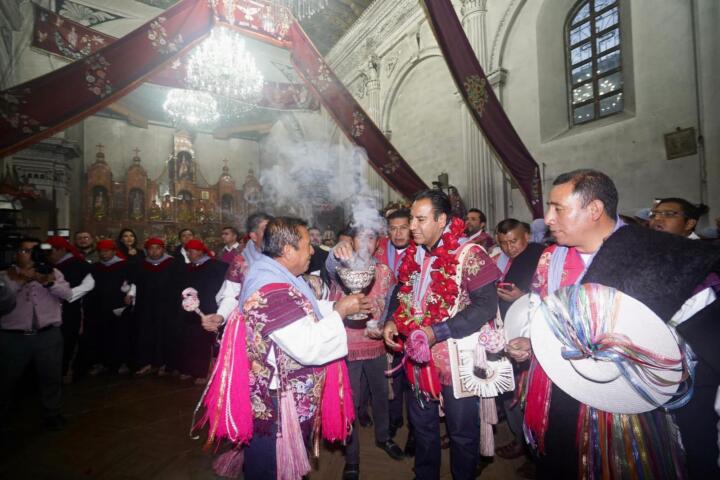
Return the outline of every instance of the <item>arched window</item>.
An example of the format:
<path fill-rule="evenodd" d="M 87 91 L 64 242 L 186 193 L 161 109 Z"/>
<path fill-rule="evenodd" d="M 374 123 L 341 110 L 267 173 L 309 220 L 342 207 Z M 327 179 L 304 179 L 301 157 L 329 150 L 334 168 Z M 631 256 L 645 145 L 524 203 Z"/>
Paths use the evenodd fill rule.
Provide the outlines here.
<path fill-rule="evenodd" d="M 582 0 L 571 11 L 565 26 L 565 35 L 569 93 L 570 116 L 572 125 L 581 124 L 623 111 L 623 81 L 620 27 L 620 5 L 618 0 Z"/>

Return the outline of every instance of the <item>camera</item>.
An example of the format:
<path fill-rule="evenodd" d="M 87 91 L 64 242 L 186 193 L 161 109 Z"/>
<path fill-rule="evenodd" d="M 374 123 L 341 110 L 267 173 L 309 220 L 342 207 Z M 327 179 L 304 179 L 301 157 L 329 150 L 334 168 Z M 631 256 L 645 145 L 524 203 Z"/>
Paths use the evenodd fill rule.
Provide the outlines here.
<path fill-rule="evenodd" d="M 32 249 L 31 256 L 34 266 L 34 270 L 38 273 L 43 275 L 47 275 L 53 273 L 53 267 L 47 260 L 47 255 L 50 246 L 47 244 L 43 244 L 41 245 L 37 245 Z M 46 245 L 48 248 L 44 248 Z"/>

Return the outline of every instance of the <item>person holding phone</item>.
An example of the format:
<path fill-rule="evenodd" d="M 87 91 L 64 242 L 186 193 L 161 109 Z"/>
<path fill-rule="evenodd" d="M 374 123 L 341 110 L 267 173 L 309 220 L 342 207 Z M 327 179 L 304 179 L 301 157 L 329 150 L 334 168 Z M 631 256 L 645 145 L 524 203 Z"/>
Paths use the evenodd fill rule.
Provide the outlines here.
<path fill-rule="evenodd" d="M 544 249 L 544 245 L 530 242 L 531 229 L 528 224 L 513 218 L 502 220 L 496 227 L 496 240 L 502 252 L 495 258 L 502 275 L 497 287 L 497 293 L 500 312 L 503 319 L 513 302 L 527 293 L 530 289 L 532 279 L 540 257 Z M 523 412 L 512 391 L 502 396 L 508 425 L 514 436 L 513 440 L 509 443 L 496 449 L 496 455 L 508 459 L 516 458 L 526 454 L 522 427 L 523 417 Z M 526 478 L 531 476 L 535 466 L 527 459 L 525 463 L 518 468 L 517 473 Z M 517 375 L 527 368 L 527 363 L 520 365 L 513 365 Z M 507 348 L 512 348 L 510 343 Z"/>
<path fill-rule="evenodd" d="M 521 297 L 529 291 L 532 278 L 541 255 L 544 249 L 544 245 L 530 242 L 530 225 L 510 217 L 500 222 L 496 229 L 496 236 L 501 252 L 496 261 L 502 275 L 497 290 L 500 312 L 503 317 L 514 301 Z"/>

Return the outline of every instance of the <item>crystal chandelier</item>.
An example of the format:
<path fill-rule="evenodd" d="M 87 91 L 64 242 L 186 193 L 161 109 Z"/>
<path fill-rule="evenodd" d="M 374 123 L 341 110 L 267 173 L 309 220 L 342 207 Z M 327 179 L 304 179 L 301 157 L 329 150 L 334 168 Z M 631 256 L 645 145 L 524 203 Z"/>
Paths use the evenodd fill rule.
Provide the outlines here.
<path fill-rule="evenodd" d="M 217 103 L 214 97 L 210 93 L 200 91 L 179 89 L 171 89 L 168 93 L 163 108 L 175 125 L 182 124 L 195 127 L 209 125 L 218 120 L 219 116 Z"/>
<path fill-rule="evenodd" d="M 238 100 L 244 103 L 256 103 L 262 95 L 264 81 L 263 76 L 256 66 L 254 57 L 245 49 L 245 42 L 240 34 L 226 27 L 218 26 L 212 30 L 210 36 L 191 52 L 188 58 L 186 68 L 186 83 L 191 88 Z"/>

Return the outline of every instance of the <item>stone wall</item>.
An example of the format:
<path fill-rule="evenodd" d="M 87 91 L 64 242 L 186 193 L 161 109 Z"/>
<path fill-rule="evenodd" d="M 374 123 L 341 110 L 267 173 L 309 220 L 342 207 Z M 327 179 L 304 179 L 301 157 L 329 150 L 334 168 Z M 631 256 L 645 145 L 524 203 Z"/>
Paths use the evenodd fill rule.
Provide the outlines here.
<path fill-rule="evenodd" d="M 620 211 L 629 212 L 648 206 L 654 197 L 679 196 L 711 205 L 710 219 L 720 215 L 720 157 L 718 85 L 720 60 L 716 53 L 720 45 L 720 35 L 712 25 L 720 20 L 720 6 L 714 0 L 692 0 L 688 2 L 621 0 L 624 67 L 628 105 L 623 113 L 577 127 L 569 127 L 563 36 L 563 25 L 576 0 L 465 0 L 454 2 L 473 46 L 519 135 L 543 169 L 545 195 L 555 175 L 574 168 L 589 167 L 603 170 L 615 179 L 620 192 Z M 372 58 L 378 66 L 380 112 L 373 118 L 427 183 L 444 170 L 469 204 L 492 210 L 494 220 L 510 215 L 529 220 L 529 212 L 517 189 L 512 189 L 494 162 L 490 173 L 472 164 L 472 139 L 461 133 L 463 111 L 456 97 L 456 89 L 439 57 L 436 43 L 416 0 L 376 0 L 327 56 L 331 66 L 364 106 L 369 105 L 367 63 Z M 705 136 L 705 151 L 699 154 L 666 161 L 663 135 L 679 128 L 693 127 Z M 697 39 L 698 67 L 694 63 L 693 30 Z M 700 182 L 705 173 L 708 177 L 707 187 Z M 694 24 L 690 8 L 696 7 Z M 703 154 L 706 167 L 700 168 Z M 492 193 L 479 191 L 491 187 Z"/>

